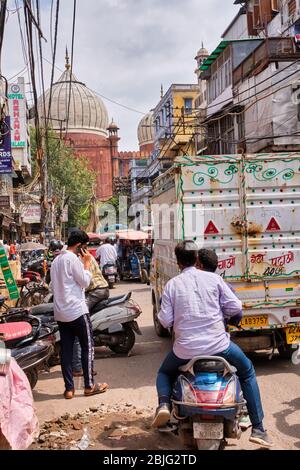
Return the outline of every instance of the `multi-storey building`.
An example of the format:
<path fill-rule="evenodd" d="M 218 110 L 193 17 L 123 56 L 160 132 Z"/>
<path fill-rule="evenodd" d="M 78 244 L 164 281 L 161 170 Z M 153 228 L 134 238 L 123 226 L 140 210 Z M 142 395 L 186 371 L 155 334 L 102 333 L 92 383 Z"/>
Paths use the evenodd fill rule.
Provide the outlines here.
<path fill-rule="evenodd" d="M 173 84 L 163 96 L 154 110 L 153 115 L 155 133 L 154 138 L 154 149 L 159 151 L 159 159 L 173 160 L 176 156 L 188 153 L 195 153 L 195 139 L 197 131 L 196 108 L 195 102 L 199 94 L 199 88 L 197 84 Z"/>
<path fill-rule="evenodd" d="M 200 79 L 206 81 L 207 93 L 206 129 L 207 135 L 207 152 L 213 154 L 224 154 L 241 152 L 290 151 L 299 150 L 298 134 L 300 129 L 299 121 L 300 51 L 295 38 L 295 29 L 285 28 L 284 16 L 290 2 L 273 2 L 269 1 L 243 2 L 236 0 L 236 4 L 244 4 L 223 35 L 223 40 L 213 52 L 200 66 Z M 289 16 L 294 20 L 293 27 L 297 25 L 296 12 Z M 279 20 L 282 28 L 275 31 L 274 23 Z M 245 24 L 248 28 L 248 38 L 245 38 Z M 264 28 L 259 27 L 263 24 Z"/>

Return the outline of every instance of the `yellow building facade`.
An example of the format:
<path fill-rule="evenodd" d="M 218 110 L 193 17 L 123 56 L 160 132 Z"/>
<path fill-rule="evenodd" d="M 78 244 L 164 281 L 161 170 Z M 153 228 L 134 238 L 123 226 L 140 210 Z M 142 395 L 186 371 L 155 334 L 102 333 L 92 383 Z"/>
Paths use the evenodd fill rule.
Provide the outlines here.
<path fill-rule="evenodd" d="M 195 84 L 173 84 L 163 96 L 154 110 L 153 115 L 155 131 L 154 144 L 158 154 L 158 158 L 172 160 L 178 156 L 188 154 L 192 155 L 195 154 L 195 145 L 197 134 L 197 119 L 196 100 L 199 95 L 199 86 Z"/>

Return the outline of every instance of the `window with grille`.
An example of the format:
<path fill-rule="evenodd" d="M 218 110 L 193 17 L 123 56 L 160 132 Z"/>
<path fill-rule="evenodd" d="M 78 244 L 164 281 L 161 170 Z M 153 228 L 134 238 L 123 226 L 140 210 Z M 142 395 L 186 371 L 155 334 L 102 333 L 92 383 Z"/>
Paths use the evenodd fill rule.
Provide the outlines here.
<path fill-rule="evenodd" d="M 193 99 L 191 98 L 185 98 L 184 101 L 184 109 L 186 114 L 192 114 L 193 108 Z"/>
<path fill-rule="evenodd" d="M 288 5 L 288 15 L 289 17 L 293 16 L 296 12 L 296 0 L 289 0 Z"/>

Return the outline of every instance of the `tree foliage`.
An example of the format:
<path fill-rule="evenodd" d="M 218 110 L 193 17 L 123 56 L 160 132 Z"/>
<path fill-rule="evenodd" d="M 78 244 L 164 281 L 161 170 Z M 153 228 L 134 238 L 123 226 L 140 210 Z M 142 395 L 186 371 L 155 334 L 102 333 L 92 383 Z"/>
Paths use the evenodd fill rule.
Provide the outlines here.
<path fill-rule="evenodd" d="M 55 199 L 58 218 L 61 213 L 61 208 L 67 204 L 69 211 L 69 220 L 68 225 L 71 227 L 76 227 L 87 226 L 89 219 L 89 208 L 95 182 L 95 177 L 92 171 L 89 170 L 86 160 L 82 157 L 80 158 L 74 155 L 74 151 L 58 138 L 54 131 L 48 131 L 48 178 L 52 188 L 52 192 Z M 31 136 L 31 144 L 33 159 L 33 165 L 34 175 L 37 170 L 36 145 L 35 133 L 33 129 Z"/>

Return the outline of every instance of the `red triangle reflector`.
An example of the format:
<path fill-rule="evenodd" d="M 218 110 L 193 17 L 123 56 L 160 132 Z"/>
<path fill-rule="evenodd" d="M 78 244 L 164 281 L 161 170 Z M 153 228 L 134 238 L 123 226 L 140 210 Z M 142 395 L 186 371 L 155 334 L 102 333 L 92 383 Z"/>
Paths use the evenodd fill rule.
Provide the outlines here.
<path fill-rule="evenodd" d="M 270 222 L 266 230 L 268 232 L 276 232 L 281 230 L 281 229 L 278 223 L 274 217 L 273 217 Z"/>
<path fill-rule="evenodd" d="M 219 231 L 213 221 L 210 221 L 204 233 L 205 235 L 214 234 L 218 234 L 219 232 Z"/>

